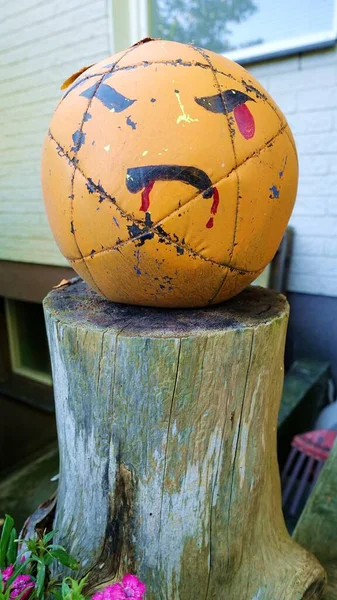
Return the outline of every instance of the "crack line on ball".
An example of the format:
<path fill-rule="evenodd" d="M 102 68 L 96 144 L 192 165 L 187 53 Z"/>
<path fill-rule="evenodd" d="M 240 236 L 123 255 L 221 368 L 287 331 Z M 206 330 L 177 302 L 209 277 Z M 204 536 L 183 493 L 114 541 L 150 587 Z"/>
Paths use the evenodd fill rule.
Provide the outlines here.
<path fill-rule="evenodd" d="M 144 229 L 141 235 L 136 237 L 139 239 L 146 233 L 154 233 L 160 236 L 160 233 L 155 229 L 177 212 L 181 210 L 193 201 L 198 199 L 201 195 L 197 194 L 187 201 L 185 204 L 161 219 L 152 226 L 145 227 L 144 220 L 137 219 L 125 211 L 117 204 L 115 199 L 104 190 L 101 185 L 99 186 L 93 182 L 90 177 L 90 185 L 95 188 L 96 193 L 113 204 L 121 215 L 133 224 L 142 225 Z M 190 249 L 193 254 L 204 260 L 212 262 L 221 267 L 226 267 L 244 273 L 258 273 L 266 267 L 266 265 L 256 270 L 251 271 L 239 268 L 231 265 L 217 262 L 204 256 L 189 246 L 180 244 L 174 241 L 169 234 L 166 234 L 166 239 L 175 245 L 188 251 Z M 268 148 L 269 144 L 277 138 L 282 133 L 286 126 L 283 126 L 274 136 L 267 141 L 265 145 L 256 150 L 241 163 L 232 169 L 223 177 L 214 183 L 212 183 L 212 187 L 217 186 L 231 175 L 236 170 L 241 167 L 253 157 Z M 67 152 L 58 142 L 49 129 L 48 136 L 54 142 L 58 149 L 84 178 L 87 183 L 89 179 L 81 169 L 77 163 L 75 158 L 71 158 Z M 95 254 L 96 255 L 113 250 L 118 249 L 120 243 L 110 248 L 106 248 L 102 250 L 98 250 Z M 66 259 L 73 261 L 90 258 L 92 255 L 83 256 L 81 252 L 81 257 L 77 259 Z M 137 238 L 130 238 L 124 242 L 132 241 Z M 219 288 L 220 291 L 223 284 Z"/>
<path fill-rule="evenodd" d="M 179 58 L 174 60 L 160 61 L 155 61 L 149 62 L 145 61 L 131 65 L 116 67 L 118 60 L 115 64 L 115 68 L 112 70 L 108 70 L 101 72 L 95 73 L 82 77 L 80 77 L 73 82 L 66 91 L 60 101 L 64 100 L 68 95 L 71 92 L 83 83 L 92 78 L 104 76 L 108 74 L 114 75 L 122 71 L 135 70 L 139 68 L 144 68 L 144 69 L 153 65 L 158 65 L 178 67 L 193 67 L 202 68 L 208 70 L 212 70 L 212 67 L 208 64 L 201 63 L 198 61 L 194 63 L 191 61 L 183 61 Z M 214 68 L 215 72 L 231 79 L 240 85 L 244 85 L 243 82 L 234 77 L 231 73 L 226 73 L 223 71 Z M 120 60 L 122 60 L 122 56 Z"/>
<path fill-rule="evenodd" d="M 138 219 L 131 214 L 122 209 L 117 203 L 114 197 L 103 190 L 101 186 L 94 183 L 91 178 L 87 177 L 81 168 L 69 154 L 59 143 L 53 135 L 50 129 L 48 133 L 50 139 L 55 143 L 58 149 L 81 174 L 88 183 L 95 188 L 95 193 L 104 196 L 108 201 L 112 202 L 121 215 L 134 223 L 144 225 L 144 220 Z M 269 147 L 269 146 L 287 127 L 287 125 L 283 125 L 271 138 L 266 141 L 264 145 L 259 147 L 255 150 L 240 163 L 226 174 L 215 182 L 212 182 L 212 187 L 217 186 L 233 174 L 234 171 L 242 167 L 251 159 L 258 155 Z M 158 226 L 177 212 L 185 208 L 188 204 L 201 197 L 201 193 L 196 193 L 181 206 L 162 218 L 157 222 L 153 223 L 153 227 Z M 212 188 L 207 188 L 206 192 Z M 151 231 L 151 227 L 146 230 Z"/>
<path fill-rule="evenodd" d="M 238 163 L 233 134 L 231 124 L 230 124 L 228 107 L 222 93 L 222 90 L 218 80 L 215 68 L 211 60 L 204 50 L 193 45 L 193 47 L 208 63 L 211 69 L 214 80 L 220 96 L 220 99 L 224 109 L 224 114 L 226 121 L 231 143 L 235 165 L 234 168 L 237 181 L 237 188 L 236 207 L 234 228 L 233 235 L 232 247 L 229 254 L 229 266 L 231 263 L 233 258 L 236 236 L 238 219 L 240 192 L 240 184 L 238 172 Z M 229 271 L 227 271 L 225 275 L 221 286 L 218 292 L 219 293 L 228 278 Z M 210 302 L 214 299 L 213 297 Z"/>
<path fill-rule="evenodd" d="M 90 99 L 89 97 L 87 106 L 83 114 L 81 122 L 78 130 L 79 134 L 78 137 L 78 141 L 74 145 L 74 156 L 72 161 L 74 168 L 71 180 L 71 187 L 70 198 L 71 204 L 70 209 L 71 217 L 71 221 L 75 244 L 80 255 L 83 259 L 83 256 L 77 240 L 75 231 L 73 215 L 74 211 L 74 187 L 75 177 L 77 169 L 77 155 L 79 150 L 81 146 L 81 142 L 84 125 L 88 111 L 89 111 L 94 98 L 105 76 L 110 72 L 112 73 L 115 67 L 118 63 L 121 60 L 135 49 L 132 47 L 127 49 L 116 63 L 114 63 L 111 69 L 104 74 L 96 84 L 94 91 Z M 99 288 L 96 283 L 91 273 L 86 261 L 84 261 L 85 266 L 91 279 L 92 279 L 102 295 L 104 294 Z"/>
<path fill-rule="evenodd" d="M 195 251 L 190 247 L 185 245 L 183 246 L 171 238 L 163 236 L 160 232 L 154 229 L 149 231 L 158 237 L 159 239 L 167 241 L 167 245 L 172 245 L 177 248 L 182 249 L 190 256 L 194 258 L 198 258 L 202 260 L 210 263 L 221 269 L 226 269 L 226 275 L 228 271 L 238 272 L 243 275 L 250 274 L 259 274 L 267 265 L 256 270 L 251 271 L 239 268 L 239 267 L 224 263 L 220 263 L 202 255 L 199 252 Z M 138 236 L 123 241 L 111 247 L 103 249 L 81 257 L 82 258 L 74 258 L 66 257 L 68 261 L 73 263 L 90 260 L 94 258 L 98 255 L 107 254 L 115 250 L 118 251 L 123 248 L 132 243 L 141 240 L 143 236 L 147 234 L 148 232 L 144 232 Z M 223 284 L 223 281 L 219 290 L 211 300 L 218 294 Z"/>

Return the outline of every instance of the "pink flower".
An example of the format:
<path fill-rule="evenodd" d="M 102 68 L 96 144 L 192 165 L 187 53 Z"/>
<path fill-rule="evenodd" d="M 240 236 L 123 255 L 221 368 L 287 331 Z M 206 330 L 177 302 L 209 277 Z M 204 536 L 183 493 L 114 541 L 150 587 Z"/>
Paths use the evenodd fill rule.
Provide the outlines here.
<path fill-rule="evenodd" d="M 14 566 L 11 564 L 1 572 L 3 582 L 6 583 L 10 578 L 13 574 L 14 570 Z"/>
<path fill-rule="evenodd" d="M 144 583 L 142 583 L 135 575 L 127 574 L 123 577 L 122 584 L 125 590 L 125 595 L 128 599 L 128 597 L 133 597 L 138 600 L 143 600 L 143 597 L 146 591 L 146 587 Z"/>
<path fill-rule="evenodd" d="M 135 600 L 143 600 L 144 595 L 146 591 L 146 586 L 135 576 L 130 574 L 126 574 L 123 578 L 121 583 L 116 583 L 111 586 L 108 586 L 101 591 L 96 593 L 92 598 L 92 600 L 124 600 L 129 598 L 133 598 Z"/>
<path fill-rule="evenodd" d="M 29 575 L 19 575 L 14 581 L 11 586 L 10 599 L 18 598 L 16 597 L 21 596 L 20 600 L 27 600 L 30 594 L 34 587 L 34 582 Z"/>

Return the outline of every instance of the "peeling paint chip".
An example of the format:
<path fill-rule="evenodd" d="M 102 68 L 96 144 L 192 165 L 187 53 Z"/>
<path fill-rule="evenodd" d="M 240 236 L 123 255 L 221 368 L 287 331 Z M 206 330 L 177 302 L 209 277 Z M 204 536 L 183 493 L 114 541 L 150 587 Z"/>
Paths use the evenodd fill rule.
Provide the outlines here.
<path fill-rule="evenodd" d="M 70 285 L 70 281 L 66 279 L 62 279 L 59 284 L 58 284 L 54 286 L 53 285 L 53 289 L 57 289 L 64 286 Z"/>

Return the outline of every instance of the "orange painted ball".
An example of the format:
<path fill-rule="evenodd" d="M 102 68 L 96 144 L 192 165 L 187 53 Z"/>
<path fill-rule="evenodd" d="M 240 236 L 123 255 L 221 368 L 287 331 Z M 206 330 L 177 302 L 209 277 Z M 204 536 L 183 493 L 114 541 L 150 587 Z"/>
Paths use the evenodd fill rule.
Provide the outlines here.
<path fill-rule="evenodd" d="M 75 75 L 66 82 L 68 86 L 54 113 L 43 149 L 42 176 L 43 193 L 51 228 L 61 251 L 80 276 L 99 293 L 112 301 L 143 305 L 170 307 L 197 307 L 220 302 L 238 293 L 256 278 L 274 256 L 288 222 L 296 196 L 298 172 L 295 144 L 284 115 L 259 83 L 240 66 L 220 55 L 188 45 L 160 40 L 146 40 Z"/>

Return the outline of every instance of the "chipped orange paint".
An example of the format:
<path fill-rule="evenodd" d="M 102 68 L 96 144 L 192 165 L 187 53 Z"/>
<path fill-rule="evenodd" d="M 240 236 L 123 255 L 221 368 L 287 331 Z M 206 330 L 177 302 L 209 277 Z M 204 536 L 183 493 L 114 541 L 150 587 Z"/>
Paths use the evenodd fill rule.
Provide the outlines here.
<path fill-rule="evenodd" d="M 257 277 L 274 256 L 288 222 L 296 196 L 298 173 L 296 149 L 289 127 L 283 114 L 260 84 L 240 66 L 217 54 L 179 43 L 159 40 L 145 41 L 76 74 L 67 80 L 68 87 L 53 116 L 43 149 L 42 182 L 46 207 L 51 227 L 61 251 L 76 271 L 97 291 L 110 300 L 127 303 L 167 307 L 208 305 L 220 302 L 238 293 Z"/>

